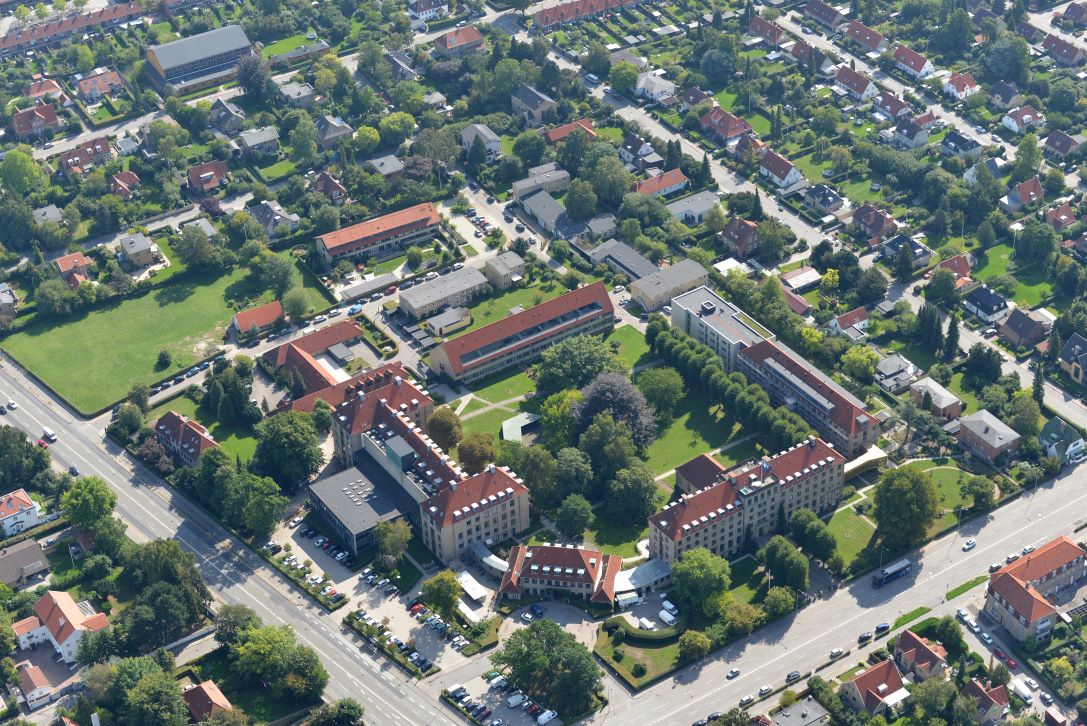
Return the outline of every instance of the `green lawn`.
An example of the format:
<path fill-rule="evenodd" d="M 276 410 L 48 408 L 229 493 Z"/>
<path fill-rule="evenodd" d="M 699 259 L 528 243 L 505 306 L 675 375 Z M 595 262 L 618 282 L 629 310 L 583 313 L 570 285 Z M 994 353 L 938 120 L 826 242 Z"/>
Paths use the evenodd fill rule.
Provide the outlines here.
<path fill-rule="evenodd" d="M 196 403 L 188 397 L 181 396 L 158 406 L 149 413 L 147 419 L 149 425 L 153 424 L 162 415 L 171 410 L 197 421 L 206 427 L 209 432 L 227 453 L 244 461 L 250 460 L 255 452 L 257 442 L 252 427 L 243 424 L 227 426 L 222 424 L 204 408 L 198 408 Z"/>
<path fill-rule="evenodd" d="M 989 575 L 980 575 L 972 579 L 953 588 L 946 593 L 946 600 L 951 600 L 981 584 L 989 579 Z"/>
<path fill-rule="evenodd" d="M 461 413 L 462 417 L 472 412 L 486 407 L 489 403 L 477 398 L 472 398 Z"/>
<path fill-rule="evenodd" d="M 875 530 L 872 525 L 861 517 L 851 508 L 845 508 L 836 512 L 828 522 L 828 528 L 837 541 L 837 549 L 848 566 L 862 551 L 867 548 L 874 534 Z"/>
<path fill-rule="evenodd" d="M 893 627 L 896 628 L 901 627 L 921 617 L 931 611 L 931 608 L 925 606 L 921 606 L 904 614 L 895 620 Z"/>
<path fill-rule="evenodd" d="M 761 137 L 769 137 L 771 130 L 771 121 L 764 115 L 760 113 L 752 113 L 745 117 L 755 132 Z"/>
<path fill-rule="evenodd" d="M 723 90 L 713 96 L 724 110 L 732 111 L 738 94 Z"/>
<path fill-rule="evenodd" d="M 598 656 L 607 662 L 623 675 L 624 680 L 640 688 L 665 674 L 674 668 L 678 659 L 678 639 L 671 639 L 661 642 L 648 641 L 624 642 L 619 646 L 614 646 L 601 624 L 594 650 Z M 632 676 L 632 669 L 637 662 L 646 666 L 646 673 L 640 677 Z M 619 647 L 624 654 L 622 660 L 617 662 L 613 657 L 615 647 Z"/>
<path fill-rule="evenodd" d="M 606 554 L 613 554 L 625 557 L 638 557 L 638 552 L 636 546 L 637 542 L 648 537 L 648 526 L 644 522 L 633 525 L 620 525 L 608 521 L 602 508 L 596 510 L 592 523 L 584 534 L 587 545 L 594 546 Z M 655 510 L 659 510 L 667 501 L 667 495 L 662 491 L 658 490 L 655 499 Z"/>
<path fill-rule="evenodd" d="M 618 344 L 617 356 L 627 367 L 632 369 L 638 366 L 646 364 L 652 361 L 653 357 L 642 333 L 633 327 L 626 324 L 615 329 L 612 333 L 608 335 L 605 341 L 612 344 Z"/>
<path fill-rule="evenodd" d="M 502 422 L 518 414 L 507 410 L 499 408 L 488 411 L 462 420 L 462 428 L 464 433 L 479 432 L 490 433 L 498 440 Z"/>
<path fill-rule="evenodd" d="M 372 271 L 378 275 L 393 272 L 406 262 L 407 256 L 404 254 L 384 260 L 373 266 Z"/>
<path fill-rule="evenodd" d="M 270 689 L 255 687 L 242 681 L 235 673 L 230 662 L 225 648 L 220 648 L 189 664 L 202 680 L 212 679 L 232 704 L 240 708 L 256 723 L 267 723 L 275 721 L 306 706 L 292 697 L 273 693 Z"/>
<path fill-rule="evenodd" d="M 285 178 L 296 172 L 296 165 L 291 160 L 283 159 L 261 169 L 261 173 L 265 180 L 269 182 L 277 181 Z"/>
<path fill-rule="evenodd" d="M 974 391 L 964 388 L 963 383 L 964 374 L 960 372 L 954 374 L 948 386 L 948 390 L 961 399 L 964 405 L 964 413 L 970 412 L 971 413 L 976 412 L 980 407 L 979 399 Z"/>
<path fill-rule="evenodd" d="M 757 456 L 761 453 L 761 449 L 757 443 L 756 439 L 752 438 L 714 455 L 715 459 L 727 468 L 731 468 L 743 462 L 748 461 Z"/>
<path fill-rule="evenodd" d="M 485 379 L 467 387 L 478 397 L 493 403 L 498 403 L 512 398 L 530 393 L 535 390 L 535 383 L 524 371 L 514 371 Z"/>
<path fill-rule="evenodd" d="M 272 56 L 294 50 L 306 44 L 307 40 L 305 32 L 290 37 L 279 40 L 266 46 L 262 50 L 263 57 L 268 58 Z"/>
<path fill-rule="evenodd" d="M 688 395 L 683 398 L 677 406 L 674 420 L 647 449 L 646 456 L 648 466 L 655 475 L 659 475 L 684 463 L 701 454 L 717 449 L 740 435 L 741 427 L 730 419 L 726 419 L 719 411 L 711 412 L 707 409 L 705 399 L 696 395 Z"/>
<path fill-rule="evenodd" d="M 750 604 L 760 602 L 765 595 L 766 572 L 759 569 L 760 565 L 754 557 L 747 557 L 731 563 L 731 580 L 729 591 L 736 601 Z"/>
<path fill-rule="evenodd" d="M 618 143 L 622 141 L 624 134 L 623 130 L 614 126 L 595 127 L 598 136 L 613 142 Z"/>
<path fill-rule="evenodd" d="M 556 297 L 568 291 L 565 287 L 556 282 L 549 282 L 527 287 L 511 289 L 496 295 L 490 296 L 471 306 L 472 324 L 458 333 L 460 335 L 508 317 L 510 309 L 519 305 L 525 309 L 529 308 Z"/>
<path fill-rule="evenodd" d="M 831 164 L 829 158 L 825 158 L 821 163 L 814 160 L 814 154 L 809 154 L 794 160 L 794 163 L 811 183 L 820 183 L 823 179 L 822 174 L 825 169 L 829 168 Z"/>
<path fill-rule="evenodd" d="M 1034 308 L 1044 298 L 1052 293 L 1052 283 L 1042 271 L 1033 268 L 1028 270 L 1016 270 L 1011 273 L 1020 281 L 1013 299 L 1022 307 Z M 1011 263 L 1012 247 L 1006 244 L 993 246 L 984 252 L 977 252 L 978 264 L 971 275 L 976 279 L 984 281 L 991 277 L 1009 272 Z"/>
<path fill-rule="evenodd" d="M 914 341 L 903 341 L 896 338 L 885 346 L 889 351 L 900 354 L 919 367 L 923 370 L 928 370 L 936 361 L 936 355 L 930 350 L 925 347 L 918 344 Z"/>
<path fill-rule="evenodd" d="M 921 461 L 911 462 L 907 467 L 927 473 L 936 487 L 938 495 L 942 513 L 933 526 L 934 531 L 941 530 L 955 523 L 957 519 L 955 510 L 968 505 L 961 493 L 959 479 L 962 472 L 952 460 L 938 462 L 930 460 Z"/>

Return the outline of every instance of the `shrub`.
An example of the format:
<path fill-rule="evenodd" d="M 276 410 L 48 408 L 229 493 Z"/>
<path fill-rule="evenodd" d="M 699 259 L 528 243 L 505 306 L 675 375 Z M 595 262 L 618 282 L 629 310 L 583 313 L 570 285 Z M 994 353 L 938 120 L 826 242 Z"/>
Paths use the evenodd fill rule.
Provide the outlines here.
<path fill-rule="evenodd" d="M 620 648 L 615 648 L 612 655 L 614 661 L 618 663 L 622 661 L 626 653 Z"/>
<path fill-rule="evenodd" d="M 639 678 L 645 675 L 647 671 L 645 664 L 638 662 L 633 665 L 631 673 L 635 678 Z"/>

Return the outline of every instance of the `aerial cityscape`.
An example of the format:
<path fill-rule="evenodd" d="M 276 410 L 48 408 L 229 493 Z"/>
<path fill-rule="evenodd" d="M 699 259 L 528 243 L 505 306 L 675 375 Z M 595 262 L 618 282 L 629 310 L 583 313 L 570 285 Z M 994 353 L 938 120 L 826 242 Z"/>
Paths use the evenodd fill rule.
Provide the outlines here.
<path fill-rule="evenodd" d="M 416 0 L 0 0 L 0 633 L 0 724 L 55 726 L 669 725 L 722 726 L 1081 726 L 1087 719 L 1087 182 L 1087 3 L 1028 0 Z"/>

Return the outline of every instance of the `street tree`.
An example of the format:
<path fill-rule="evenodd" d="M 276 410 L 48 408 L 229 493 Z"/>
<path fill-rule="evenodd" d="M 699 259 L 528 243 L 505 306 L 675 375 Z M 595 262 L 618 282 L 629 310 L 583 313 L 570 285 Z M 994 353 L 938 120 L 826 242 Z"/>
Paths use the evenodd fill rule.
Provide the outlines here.
<path fill-rule="evenodd" d="M 256 613 L 248 606 L 237 604 L 227 604 L 220 607 L 215 618 L 215 640 L 222 645 L 229 647 L 238 641 L 242 633 L 251 628 L 260 626 L 261 622 Z"/>
<path fill-rule="evenodd" d="M 78 529 L 90 529 L 99 521 L 110 516 L 117 501 L 117 496 L 110 488 L 106 481 L 96 476 L 77 478 L 61 498 L 61 507 L 70 523 Z"/>
<path fill-rule="evenodd" d="M 26 147 L 18 147 L 6 153 L 0 164 L 0 185 L 11 194 L 21 197 L 40 187 L 45 178 L 41 169 L 30 154 L 25 151 Z"/>
<path fill-rule="evenodd" d="M 324 704 L 319 708 L 311 713 L 307 718 L 309 726 L 364 726 L 364 709 L 355 699 L 342 699 L 332 703 Z"/>
<path fill-rule="evenodd" d="M 793 592 L 789 588 L 778 586 L 770 587 L 767 592 L 762 605 L 767 614 L 767 617 L 772 620 L 782 617 L 790 612 L 792 612 L 795 606 L 795 597 Z"/>
<path fill-rule="evenodd" d="M 807 557 L 796 548 L 791 542 L 781 535 L 774 535 L 758 553 L 758 559 L 765 565 L 775 584 L 780 583 L 801 591 L 807 591 L 809 584 L 809 566 Z"/>
<path fill-rule="evenodd" d="M 877 486 L 874 497 L 875 510 L 874 514 L 878 527 L 879 534 L 884 544 L 891 549 L 904 549 L 923 541 L 929 528 L 939 512 L 939 500 L 935 485 L 927 474 L 915 469 L 899 468 L 886 471 Z"/>
<path fill-rule="evenodd" d="M 686 630 L 680 636 L 678 640 L 679 658 L 681 662 L 693 662 L 701 659 L 708 655 L 712 647 L 712 643 L 709 637 L 705 633 L 695 630 Z"/>
<path fill-rule="evenodd" d="M 492 664 L 508 672 L 510 681 L 516 683 L 534 699 L 550 704 L 562 716 L 567 717 L 586 712 L 594 696 L 602 688 L 602 671 L 596 664 L 587 648 L 555 622 L 545 619 L 533 622 L 529 627 L 516 630 L 491 656 Z"/>
<path fill-rule="evenodd" d="M 625 94 L 629 94 L 637 81 L 639 73 L 637 66 L 627 61 L 621 61 L 611 66 L 608 77 L 611 85 L 618 93 Z"/>

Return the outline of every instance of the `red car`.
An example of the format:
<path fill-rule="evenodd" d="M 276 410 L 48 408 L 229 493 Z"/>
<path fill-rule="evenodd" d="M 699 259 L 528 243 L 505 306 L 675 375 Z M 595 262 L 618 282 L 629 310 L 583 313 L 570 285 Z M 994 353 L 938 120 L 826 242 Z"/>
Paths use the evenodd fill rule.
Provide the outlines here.
<path fill-rule="evenodd" d="M 1004 660 L 1009 668 L 1017 668 L 1017 662 L 1014 658 L 1008 657 Z"/>
<path fill-rule="evenodd" d="M 996 657 L 1001 660 L 1005 660 L 1007 658 L 1007 654 L 999 648 L 993 648 L 993 652 Z"/>
<path fill-rule="evenodd" d="M 420 603 L 413 606 L 410 611 L 413 616 L 415 614 L 420 610 L 424 607 L 424 605 Z"/>
<path fill-rule="evenodd" d="M 44 449 L 46 449 L 49 447 L 49 443 L 43 438 L 39 438 L 37 441 L 37 445 Z"/>

